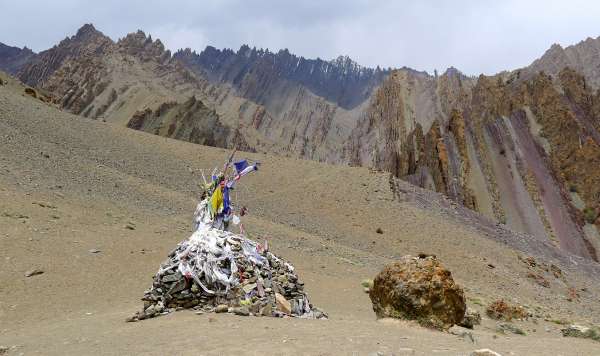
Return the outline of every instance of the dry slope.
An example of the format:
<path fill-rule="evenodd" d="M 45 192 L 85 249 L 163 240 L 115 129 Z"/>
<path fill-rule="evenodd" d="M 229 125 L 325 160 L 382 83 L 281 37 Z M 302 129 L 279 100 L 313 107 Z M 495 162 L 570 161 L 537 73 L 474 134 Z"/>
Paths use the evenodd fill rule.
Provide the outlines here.
<path fill-rule="evenodd" d="M 403 353 L 455 355 L 486 346 L 506 354 L 544 354 L 548 347 L 560 354 L 593 355 L 598 345 L 585 340 L 563 339 L 556 325 L 543 319 L 562 319 L 599 323 L 597 266 L 521 234 L 516 234 L 466 210 L 439 195 L 392 179 L 385 173 L 257 154 L 246 154 L 263 162 L 261 172 L 249 178 L 237 193 L 251 212 L 246 224 L 252 239 L 269 239 L 272 249 L 294 263 L 315 302 L 331 314 L 328 322 L 202 315 L 184 312 L 146 322 L 130 324 L 122 321 L 141 305 L 138 299 L 161 261 L 177 242 L 189 235 L 191 213 L 195 205 L 199 169 L 208 168 L 228 155 L 226 151 L 158 137 L 115 125 L 69 115 L 25 94 L 23 86 L 2 74 L 7 83 L 0 88 L 0 344 L 11 347 L 11 353 L 72 354 L 248 354 L 257 353 L 276 354 Z M 368 299 L 358 284 L 396 257 L 421 252 L 434 253 L 453 271 L 456 281 L 465 287 L 469 305 L 475 308 L 499 298 L 526 305 L 536 320 L 518 324 L 530 335 L 510 337 L 495 334 L 496 322 L 487 319 L 474 334 L 476 343 L 402 323 L 376 321 Z M 528 276 L 532 268 L 518 259 L 518 255 L 533 255 L 537 262 L 558 265 L 566 278 L 548 276 L 548 288 Z M 34 267 L 45 273 L 27 278 L 23 274 Z M 580 296 L 568 302 L 570 287 Z"/>

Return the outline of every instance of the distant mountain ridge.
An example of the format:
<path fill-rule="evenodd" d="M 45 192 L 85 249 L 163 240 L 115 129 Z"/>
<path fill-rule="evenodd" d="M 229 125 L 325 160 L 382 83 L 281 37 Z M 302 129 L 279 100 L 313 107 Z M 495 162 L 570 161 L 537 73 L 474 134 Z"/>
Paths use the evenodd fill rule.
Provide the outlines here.
<path fill-rule="evenodd" d="M 26 47 L 21 48 L 9 46 L 4 44 L 0 43 L 0 69 L 10 74 L 14 75 L 18 73 L 20 69 L 34 57 L 35 57 L 35 53 L 30 49 Z"/>
<path fill-rule="evenodd" d="M 383 70 L 378 67 L 374 69 L 360 66 L 348 57 L 341 56 L 331 61 L 325 61 L 321 59 L 307 59 L 293 55 L 286 49 L 274 53 L 267 50 L 252 48 L 244 44 L 237 52 L 229 49 L 220 50 L 210 46 L 198 54 L 190 49 L 180 50 L 174 54 L 174 58 L 183 62 L 189 67 L 206 73 L 210 80 L 218 82 L 226 82 L 241 90 L 245 89 L 244 84 L 248 77 L 257 76 L 268 73 L 277 78 L 258 78 L 265 80 L 287 80 L 304 86 L 316 94 L 346 109 L 352 109 L 368 98 L 375 87 L 389 74 L 391 70 Z M 243 93 L 251 99 L 261 102 L 261 93 Z"/>
<path fill-rule="evenodd" d="M 529 67 L 525 68 L 526 73 L 534 74 L 538 72 L 543 72 L 552 76 L 557 77 L 562 69 L 568 67 L 582 74 L 589 85 L 596 89 L 600 88 L 600 37 L 594 38 L 588 37 L 587 39 L 576 44 L 568 46 L 564 48 L 558 44 L 554 44 L 545 52 L 543 56 L 533 62 Z"/>
<path fill-rule="evenodd" d="M 593 39 L 565 48 L 554 46 L 530 66 L 489 76 L 469 77 L 454 68 L 433 75 L 408 68 L 389 70 L 363 68 L 345 56 L 332 61 L 303 59 L 284 50 L 275 53 L 243 46 L 237 52 L 209 47 L 198 54 L 188 49 L 171 54 L 160 41 L 138 30 L 115 42 L 90 25 L 85 25 L 76 34 L 50 49 L 31 57 L 17 73 L 22 81 L 52 94 L 61 108 L 86 117 L 100 119 L 163 136 L 196 143 L 292 156 L 337 164 L 360 165 L 386 171 L 422 187 L 443 193 L 455 201 L 537 239 L 550 240 L 568 252 L 597 261 L 600 247 L 600 93 L 597 89 L 600 82 L 600 39 Z"/>

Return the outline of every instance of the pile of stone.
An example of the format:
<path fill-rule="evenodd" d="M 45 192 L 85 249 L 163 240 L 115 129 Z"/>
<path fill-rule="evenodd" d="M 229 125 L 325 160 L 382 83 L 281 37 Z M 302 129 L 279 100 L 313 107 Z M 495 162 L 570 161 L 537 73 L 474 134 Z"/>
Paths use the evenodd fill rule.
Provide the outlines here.
<path fill-rule="evenodd" d="M 151 288 L 144 293 L 144 310 L 137 313 L 131 320 L 141 320 L 184 308 L 192 308 L 209 312 L 231 312 L 241 315 L 272 316 L 280 317 L 291 316 L 306 318 L 327 318 L 326 314 L 313 307 L 304 291 L 304 284 L 298 277 L 293 266 L 284 260 L 267 251 L 260 245 L 242 236 L 216 229 L 197 232 L 188 240 L 184 241 L 172 252 L 156 274 Z"/>
<path fill-rule="evenodd" d="M 167 260 L 163 262 L 154 277 L 153 285 L 143 295 L 144 307 L 127 321 L 137 321 L 169 313 L 176 310 L 192 308 L 204 312 L 229 312 L 241 315 L 312 318 L 323 319 L 328 316 L 313 306 L 304 290 L 304 284 L 299 278 L 291 264 L 270 252 L 266 243 L 262 245 L 242 235 L 227 231 L 220 216 L 210 209 L 214 199 L 207 193 L 196 209 L 195 224 L 196 230 L 190 238 L 180 243 L 169 255 Z M 211 193 L 221 188 L 216 184 L 212 184 Z M 232 220 L 240 220 L 236 215 Z"/>

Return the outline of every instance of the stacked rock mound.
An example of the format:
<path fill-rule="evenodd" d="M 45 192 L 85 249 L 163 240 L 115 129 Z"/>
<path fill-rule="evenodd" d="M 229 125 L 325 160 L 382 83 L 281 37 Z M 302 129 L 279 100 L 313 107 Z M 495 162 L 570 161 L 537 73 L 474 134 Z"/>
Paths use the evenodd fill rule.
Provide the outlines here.
<path fill-rule="evenodd" d="M 455 324 L 459 324 L 464 320 L 466 309 L 465 298 L 462 288 L 455 283 L 450 272 L 442 266 L 435 256 L 422 256 L 418 257 L 404 256 L 401 260 L 387 266 L 377 275 L 369 292 L 375 313 L 379 318 L 390 317 L 415 320 L 424 326 L 445 330 Z"/>
<path fill-rule="evenodd" d="M 171 252 L 154 277 L 152 287 L 145 292 L 143 298 L 145 308 L 127 320 L 135 321 L 162 315 L 176 310 L 191 308 L 208 312 L 232 312 L 239 315 L 272 316 L 279 317 L 289 316 L 307 318 L 327 318 L 326 314 L 312 306 L 304 290 L 304 284 L 298 277 L 292 265 L 268 251 L 267 244 L 261 245 L 241 235 L 226 231 L 228 221 L 239 222 L 238 215 L 227 217 L 233 210 L 231 203 L 222 200 L 228 198 L 228 191 L 233 188 L 231 181 L 226 179 L 224 174 L 219 174 L 208 186 L 204 199 L 200 202 L 196 211 L 195 224 L 196 230 L 190 238 L 182 242 Z M 223 205 L 228 205 L 230 211 L 224 211 Z M 221 199 L 214 199 L 215 195 Z"/>

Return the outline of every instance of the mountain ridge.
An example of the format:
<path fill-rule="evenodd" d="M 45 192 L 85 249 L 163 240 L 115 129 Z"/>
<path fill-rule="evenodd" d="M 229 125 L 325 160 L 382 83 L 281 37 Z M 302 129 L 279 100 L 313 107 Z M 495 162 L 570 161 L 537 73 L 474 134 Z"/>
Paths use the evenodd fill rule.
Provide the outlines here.
<path fill-rule="evenodd" d="M 539 239 L 548 240 L 574 254 L 597 260 L 600 243 L 597 167 L 600 163 L 600 94 L 593 83 L 600 78 L 594 66 L 599 66 L 600 40 L 589 39 L 572 48 L 554 46 L 528 67 L 490 76 L 468 77 L 452 66 L 440 75 L 402 68 L 389 71 L 361 67 L 345 56 L 332 61 L 304 59 L 281 49 L 278 53 L 243 46 L 237 51 L 208 47 L 199 54 L 188 49 L 170 53 L 161 42 L 139 30 L 114 42 L 90 25 L 84 25 L 76 35 L 37 55 L 18 75 L 23 81 L 53 93 L 62 109 L 91 118 L 98 118 L 163 136 L 227 148 L 238 146 L 246 150 L 287 155 L 331 163 L 364 166 L 387 171 L 416 185 L 442 193 L 459 203 Z M 584 69 L 568 69 L 571 64 Z"/>
<path fill-rule="evenodd" d="M 317 95 L 335 103 L 346 109 L 351 109 L 358 105 L 368 97 L 374 86 L 378 83 L 388 74 L 390 70 L 382 70 L 378 67 L 374 69 L 360 66 L 345 55 L 330 61 L 319 59 L 308 59 L 291 54 L 286 48 L 275 53 L 268 50 L 252 48 L 243 44 L 237 52 L 228 49 L 220 50 L 210 46 L 198 54 L 188 49 L 175 51 L 174 58 L 182 61 L 190 67 L 209 73 L 208 77 L 214 81 L 226 81 L 241 89 L 243 85 L 244 77 L 262 69 L 261 66 L 270 66 L 269 70 L 286 79 L 303 85 Z M 260 101 L 260 95 L 252 99 Z"/>

